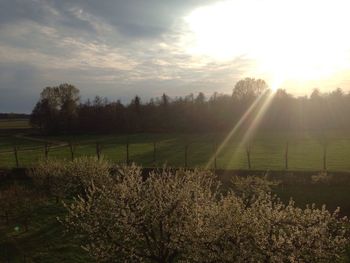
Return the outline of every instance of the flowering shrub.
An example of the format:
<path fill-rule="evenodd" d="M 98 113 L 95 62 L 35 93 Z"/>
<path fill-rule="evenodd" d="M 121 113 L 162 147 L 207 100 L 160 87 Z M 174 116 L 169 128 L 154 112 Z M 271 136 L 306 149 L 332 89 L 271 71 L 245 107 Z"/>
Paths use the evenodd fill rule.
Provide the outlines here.
<path fill-rule="evenodd" d="M 114 185 L 105 187 L 98 187 L 93 184 L 89 187 L 86 198 L 78 197 L 71 205 L 67 205 L 68 215 L 63 221 L 71 230 L 84 235 L 84 248 L 99 262 L 136 261 L 171 262 L 181 259 L 185 259 L 187 254 L 193 249 L 191 245 L 193 232 L 200 226 L 205 219 L 202 207 L 210 206 L 215 203 L 217 185 L 212 174 L 208 172 L 187 172 L 182 170 L 175 173 L 165 170 L 160 173 L 152 173 L 143 181 L 140 168 L 134 166 L 128 167 L 119 168 L 119 176 Z"/>
<path fill-rule="evenodd" d="M 57 202 L 62 198 L 68 194 L 70 187 L 72 179 L 67 174 L 67 166 L 65 161 L 53 159 L 49 161 L 45 160 L 39 161 L 36 167 L 31 171 L 30 176 L 34 183 L 34 185 L 47 194 L 55 197 Z"/>
<path fill-rule="evenodd" d="M 231 181 L 231 193 L 234 192 L 234 194 L 238 196 L 244 201 L 246 206 L 247 206 L 262 194 L 271 192 L 271 188 L 279 184 L 279 183 L 280 182 L 267 180 L 267 176 L 262 177 L 252 176 L 238 177 L 240 176 L 234 176 Z"/>
<path fill-rule="evenodd" d="M 106 161 L 102 159 L 100 160 L 94 157 L 84 157 L 71 161 L 55 159 L 39 161 L 36 167 L 32 171 L 30 175 L 34 182 L 34 184 L 47 193 L 55 197 L 57 201 L 62 198 L 69 196 L 69 195 L 82 193 L 91 183 L 93 181 L 96 185 L 107 184 L 106 180 L 111 179 L 110 174 L 111 165 Z M 103 182 L 99 180 L 103 177 Z"/>
<path fill-rule="evenodd" d="M 201 234 L 206 237 L 195 244 L 197 248 L 193 258 L 193 262 L 321 262 L 340 262 L 348 241 L 345 225 L 348 220 L 338 218 L 338 210 L 332 214 L 323 207 L 317 210 L 314 206 L 309 206 L 304 209 L 297 208 L 292 200 L 286 205 L 270 194 L 261 194 L 248 208 L 243 200 L 231 193 L 221 200 L 215 210 L 210 210 L 211 215 Z"/>
<path fill-rule="evenodd" d="M 105 185 L 109 183 L 105 180 L 112 180 L 112 177 L 110 175 L 111 167 L 112 167 L 110 163 L 102 158 L 99 159 L 95 157 L 83 157 L 75 159 L 73 161 L 67 163 L 68 176 L 76 179 L 75 185 L 83 188 L 87 188 L 91 183 L 93 181 L 95 185 Z"/>
<path fill-rule="evenodd" d="M 320 183 L 327 184 L 333 180 L 333 176 L 328 174 L 327 171 L 324 171 L 319 173 L 315 175 L 312 175 L 311 177 L 312 183 Z"/>
<path fill-rule="evenodd" d="M 331 213 L 324 208 L 318 209 L 312 205 L 304 209 L 296 207 L 292 200 L 286 205 L 268 191 L 270 183 L 252 177 L 235 179 L 231 191 L 221 195 L 218 189 L 219 185 L 214 175 L 207 171 L 187 171 L 181 170 L 174 172 L 167 170 L 150 173 L 147 178 L 142 178 L 140 167 L 132 166 L 122 166 L 112 181 L 110 175 L 102 174 L 97 182 L 92 181 L 84 197 L 79 196 L 71 203 L 65 205 L 68 211 L 67 217 L 60 219 L 68 229 L 78 235 L 83 243 L 83 248 L 98 262 L 336 262 L 340 261 L 348 241 L 346 228 L 347 218 L 339 218 L 338 211 Z"/>

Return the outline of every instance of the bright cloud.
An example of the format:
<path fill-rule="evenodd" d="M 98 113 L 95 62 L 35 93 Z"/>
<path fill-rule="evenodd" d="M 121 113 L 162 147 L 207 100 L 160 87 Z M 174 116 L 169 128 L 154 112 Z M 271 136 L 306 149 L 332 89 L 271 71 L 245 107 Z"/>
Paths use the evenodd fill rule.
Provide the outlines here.
<path fill-rule="evenodd" d="M 83 98 L 99 95 L 126 101 L 137 94 L 146 99 L 155 96 L 159 96 L 164 92 L 172 96 L 180 96 L 201 91 L 209 95 L 216 91 L 230 93 L 236 81 L 247 76 L 264 78 L 274 87 L 285 86 L 291 91 L 308 92 L 315 87 L 327 89 L 338 87 L 348 88 L 350 34 L 346 34 L 350 19 L 347 13 L 349 6 L 346 0 L 320 1 L 237 0 L 233 1 L 207 0 L 203 1 L 191 0 L 167 1 L 161 0 L 144 1 L 138 0 L 121 1 L 69 0 L 2 0 L 0 4 L 0 90 L 0 111 L 30 111 L 38 97 L 42 88 L 66 82 L 76 85 L 81 91 Z"/>

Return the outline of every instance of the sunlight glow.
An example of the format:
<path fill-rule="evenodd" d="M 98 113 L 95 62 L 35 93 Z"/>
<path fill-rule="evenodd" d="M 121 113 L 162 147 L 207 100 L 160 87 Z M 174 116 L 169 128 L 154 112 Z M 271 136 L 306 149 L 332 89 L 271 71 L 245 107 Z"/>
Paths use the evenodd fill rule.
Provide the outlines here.
<path fill-rule="evenodd" d="M 211 167 L 215 159 L 222 151 L 229 141 L 237 132 L 241 127 L 244 122 L 246 121 L 249 116 L 255 109 L 262 99 L 264 97 L 265 93 L 264 93 L 257 97 L 256 99 L 248 109 L 237 123 L 232 129 L 223 141 L 216 150 L 209 160 L 206 166 L 204 167 L 207 169 Z"/>
<path fill-rule="evenodd" d="M 245 133 L 242 140 L 241 139 L 240 144 L 238 148 L 240 148 L 240 146 L 247 144 L 248 141 L 251 140 L 251 139 L 253 135 L 256 131 L 258 127 L 265 115 L 265 114 L 269 107 L 276 93 L 271 92 L 265 96 L 262 104 L 248 129 Z"/>
<path fill-rule="evenodd" d="M 261 100 L 261 104 L 259 108 L 250 125 L 246 131 L 245 132 L 243 137 L 240 141 L 237 148 L 234 152 L 229 163 L 237 157 L 238 153 L 238 149 L 241 149 L 244 145 L 248 145 L 254 134 L 257 130 L 267 111 L 273 100 L 276 93 L 272 92 L 267 93 L 263 94 L 263 99 Z"/>
<path fill-rule="evenodd" d="M 244 56 L 253 60 L 255 64 L 249 73 L 262 76 L 270 83 L 277 83 L 276 88 L 289 80 L 301 82 L 306 82 L 312 80 L 322 80 L 332 77 L 338 72 L 350 68 L 350 34 L 347 34 L 350 17 L 347 12 L 350 8 L 350 0 L 336 0 L 332 1 L 320 0 L 312 0 L 304 1 L 300 0 L 290 1 L 268 0 L 264 1 L 254 0 L 237 0 L 233 1 L 223 1 L 212 5 L 199 8 L 190 13 L 185 19 L 191 33 L 188 37 L 190 44 L 186 48 L 191 55 L 198 56 L 206 56 L 218 61 L 229 61 L 239 56 Z"/>

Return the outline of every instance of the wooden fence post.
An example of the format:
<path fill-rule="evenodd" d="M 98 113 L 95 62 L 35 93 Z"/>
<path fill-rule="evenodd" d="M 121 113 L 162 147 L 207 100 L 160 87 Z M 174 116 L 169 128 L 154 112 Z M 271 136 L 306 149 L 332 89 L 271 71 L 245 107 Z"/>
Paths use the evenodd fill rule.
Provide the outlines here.
<path fill-rule="evenodd" d="M 71 142 L 73 141 L 69 141 L 68 146 L 70 150 L 71 156 L 71 161 L 74 161 L 74 157 L 75 147 L 73 143 Z"/>
<path fill-rule="evenodd" d="M 247 157 L 248 168 L 250 171 L 251 167 L 251 147 L 249 142 L 246 149 Z"/>
<path fill-rule="evenodd" d="M 153 163 L 155 167 L 156 165 L 156 141 L 154 141 L 153 144 Z"/>
<path fill-rule="evenodd" d="M 99 161 L 101 157 L 101 146 L 99 142 L 96 142 L 96 154 Z"/>
<path fill-rule="evenodd" d="M 326 171 L 327 169 L 327 144 L 328 143 L 324 142 L 323 149 L 323 170 Z"/>
<path fill-rule="evenodd" d="M 285 169 L 288 170 L 288 165 L 289 167 L 288 163 L 289 165 L 288 161 L 289 155 L 289 144 L 288 140 L 286 144 L 285 155 Z"/>
<path fill-rule="evenodd" d="M 126 163 L 128 166 L 130 162 L 129 155 L 129 137 L 127 137 L 126 146 Z"/>
<path fill-rule="evenodd" d="M 217 169 L 217 144 L 215 140 L 213 144 L 214 156 L 214 171 L 218 170 Z"/>
<path fill-rule="evenodd" d="M 47 161 L 48 157 L 50 148 L 50 144 L 46 141 L 44 145 L 44 150 L 45 158 Z"/>
<path fill-rule="evenodd" d="M 185 168 L 187 168 L 188 164 L 188 147 L 189 147 L 187 143 L 185 145 Z"/>
<path fill-rule="evenodd" d="M 17 145 L 14 145 L 13 150 L 14 148 L 14 155 L 16 164 L 16 168 L 19 168 L 19 164 L 18 153 L 18 149 Z"/>

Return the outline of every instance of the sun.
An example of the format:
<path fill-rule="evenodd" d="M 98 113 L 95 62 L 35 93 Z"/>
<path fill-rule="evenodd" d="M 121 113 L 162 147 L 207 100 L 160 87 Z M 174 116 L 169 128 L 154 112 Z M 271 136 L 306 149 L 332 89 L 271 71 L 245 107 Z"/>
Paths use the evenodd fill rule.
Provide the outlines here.
<path fill-rule="evenodd" d="M 350 2 L 346 0 L 322 1 L 311 0 L 305 1 L 298 0 L 292 1 L 268 0 L 263 1 L 253 0 L 238 0 L 234 1 L 225 1 L 193 10 L 185 19 L 190 33 L 188 37 L 190 43 L 186 48 L 187 52 L 194 56 L 205 56 L 216 61 L 229 61 L 237 57 L 243 56 L 253 61 L 250 74 L 263 76 L 272 84 L 273 90 L 288 82 L 304 83 L 315 80 L 320 81 L 336 75 L 340 71 L 350 69 L 350 34 L 347 34 L 347 27 L 350 23 L 350 17 L 347 13 L 350 8 Z"/>

